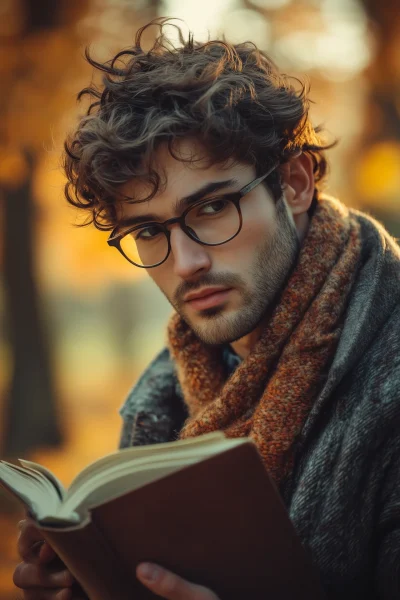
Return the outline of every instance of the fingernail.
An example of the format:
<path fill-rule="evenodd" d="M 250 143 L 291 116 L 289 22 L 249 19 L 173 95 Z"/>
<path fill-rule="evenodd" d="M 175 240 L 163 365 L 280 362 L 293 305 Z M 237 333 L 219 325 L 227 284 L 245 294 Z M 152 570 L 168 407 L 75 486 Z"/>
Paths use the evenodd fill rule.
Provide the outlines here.
<path fill-rule="evenodd" d="M 138 569 L 138 573 L 142 578 L 153 582 L 157 579 L 159 572 L 159 568 L 154 565 L 150 563 L 143 563 L 139 565 Z"/>

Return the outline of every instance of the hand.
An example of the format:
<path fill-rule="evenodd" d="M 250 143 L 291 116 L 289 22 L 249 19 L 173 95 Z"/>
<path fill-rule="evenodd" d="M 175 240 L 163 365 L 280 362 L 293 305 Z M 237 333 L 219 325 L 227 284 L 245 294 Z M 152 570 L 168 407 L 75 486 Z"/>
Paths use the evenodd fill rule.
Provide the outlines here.
<path fill-rule="evenodd" d="M 140 581 L 153 592 L 163 598 L 170 600 L 219 600 L 215 593 L 207 588 L 187 581 L 175 574 L 157 565 L 150 563 L 142 563 L 137 566 L 136 574 Z"/>
<path fill-rule="evenodd" d="M 27 518 L 19 523 L 20 534 L 18 541 L 18 551 L 22 561 L 15 569 L 13 579 L 15 585 L 23 590 L 23 600 L 79 600 L 85 597 L 74 584 L 74 579 L 72 575 L 58 557 L 55 552 L 47 542 L 43 541 L 43 537 L 32 519 Z"/>

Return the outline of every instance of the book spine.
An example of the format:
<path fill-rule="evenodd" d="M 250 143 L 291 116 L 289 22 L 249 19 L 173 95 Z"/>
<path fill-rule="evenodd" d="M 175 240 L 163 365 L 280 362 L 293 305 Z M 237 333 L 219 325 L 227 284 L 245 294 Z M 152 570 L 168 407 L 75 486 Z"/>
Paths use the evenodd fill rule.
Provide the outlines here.
<path fill-rule="evenodd" d="M 85 525 L 78 528 L 58 529 L 45 527 L 41 527 L 44 537 L 67 567 L 91 600 L 132 600 L 132 591 L 134 587 L 135 574 L 127 573 L 118 557 L 113 550 L 107 543 L 99 529 L 89 520 Z"/>

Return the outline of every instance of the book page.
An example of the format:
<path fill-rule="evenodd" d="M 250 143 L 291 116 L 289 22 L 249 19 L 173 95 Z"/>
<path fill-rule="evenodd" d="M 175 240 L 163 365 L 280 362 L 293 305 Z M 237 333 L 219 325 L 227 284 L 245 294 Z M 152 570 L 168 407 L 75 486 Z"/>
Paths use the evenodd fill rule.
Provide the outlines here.
<path fill-rule="evenodd" d="M 91 508 L 164 477 L 175 471 L 250 441 L 248 438 L 238 438 L 230 439 L 218 436 L 218 439 L 213 436 L 213 438 L 202 442 L 182 445 L 174 441 L 175 447 L 171 449 L 170 444 L 158 445 L 158 449 L 162 448 L 163 452 L 140 453 L 140 457 L 133 453 L 130 460 L 117 464 L 103 465 L 103 469 L 91 473 L 91 478 L 87 480 L 81 480 L 80 485 L 69 489 L 59 515 L 65 516 L 75 511 L 85 519 L 88 508 Z"/>
<path fill-rule="evenodd" d="M 15 496 L 22 501 L 25 506 L 38 520 L 48 513 L 56 513 L 60 504 L 60 500 L 54 487 L 45 476 L 40 473 L 2 461 L 0 463 L 0 479 L 4 486 Z"/>
<path fill-rule="evenodd" d="M 190 438 L 161 444 L 156 444 L 126 448 L 107 455 L 93 462 L 83 469 L 73 480 L 68 488 L 67 497 L 83 484 L 87 480 L 92 478 L 97 474 L 121 465 L 125 462 L 130 462 L 144 458 L 148 459 L 152 457 L 160 454 L 183 452 L 189 447 L 201 449 L 203 445 L 218 444 L 221 448 L 227 439 L 222 432 L 214 432 L 194 438 Z"/>
<path fill-rule="evenodd" d="M 45 476 L 53 485 L 56 490 L 60 500 L 63 500 L 65 493 L 65 488 L 61 482 L 50 470 L 43 466 L 37 463 L 28 460 L 18 459 L 22 466 L 35 472 L 38 472 Z"/>

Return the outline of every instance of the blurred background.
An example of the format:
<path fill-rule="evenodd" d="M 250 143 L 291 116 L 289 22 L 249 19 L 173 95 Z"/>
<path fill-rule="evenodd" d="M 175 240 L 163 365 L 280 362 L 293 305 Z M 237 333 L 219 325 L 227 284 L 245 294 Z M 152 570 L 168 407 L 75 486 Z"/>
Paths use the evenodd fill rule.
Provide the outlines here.
<path fill-rule="evenodd" d="M 338 137 L 341 143 L 329 153 L 332 167 L 327 190 L 348 204 L 376 216 L 396 238 L 400 234 L 400 13 L 396 0 L 155 0 L 0 0 L 0 411 L 0 458 L 24 457 L 43 462 L 67 485 L 83 466 L 117 447 L 120 428 L 119 408 L 134 381 L 164 341 L 164 326 L 170 312 L 169 305 L 141 271 L 132 267 L 105 244 L 107 235 L 92 228 L 76 228 L 80 218 L 64 199 L 60 157 L 63 139 L 85 107 L 76 104 L 76 93 L 94 77 L 83 57 L 84 47 L 90 44 L 96 60 L 107 60 L 118 50 L 132 44 L 136 30 L 156 16 L 174 16 L 183 19 L 199 40 L 222 33 L 232 42 L 251 40 L 271 55 L 284 72 L 310 80 L 313 123 L 323 125 L 331 137 Z M 20 509 L 4 495 L 0 495 L 0 600 L 18 597 L 10 578 L 17 561 L 15 546 Z M 148 33 L 147 43 L 156 32 L 155 28 Z"/>

